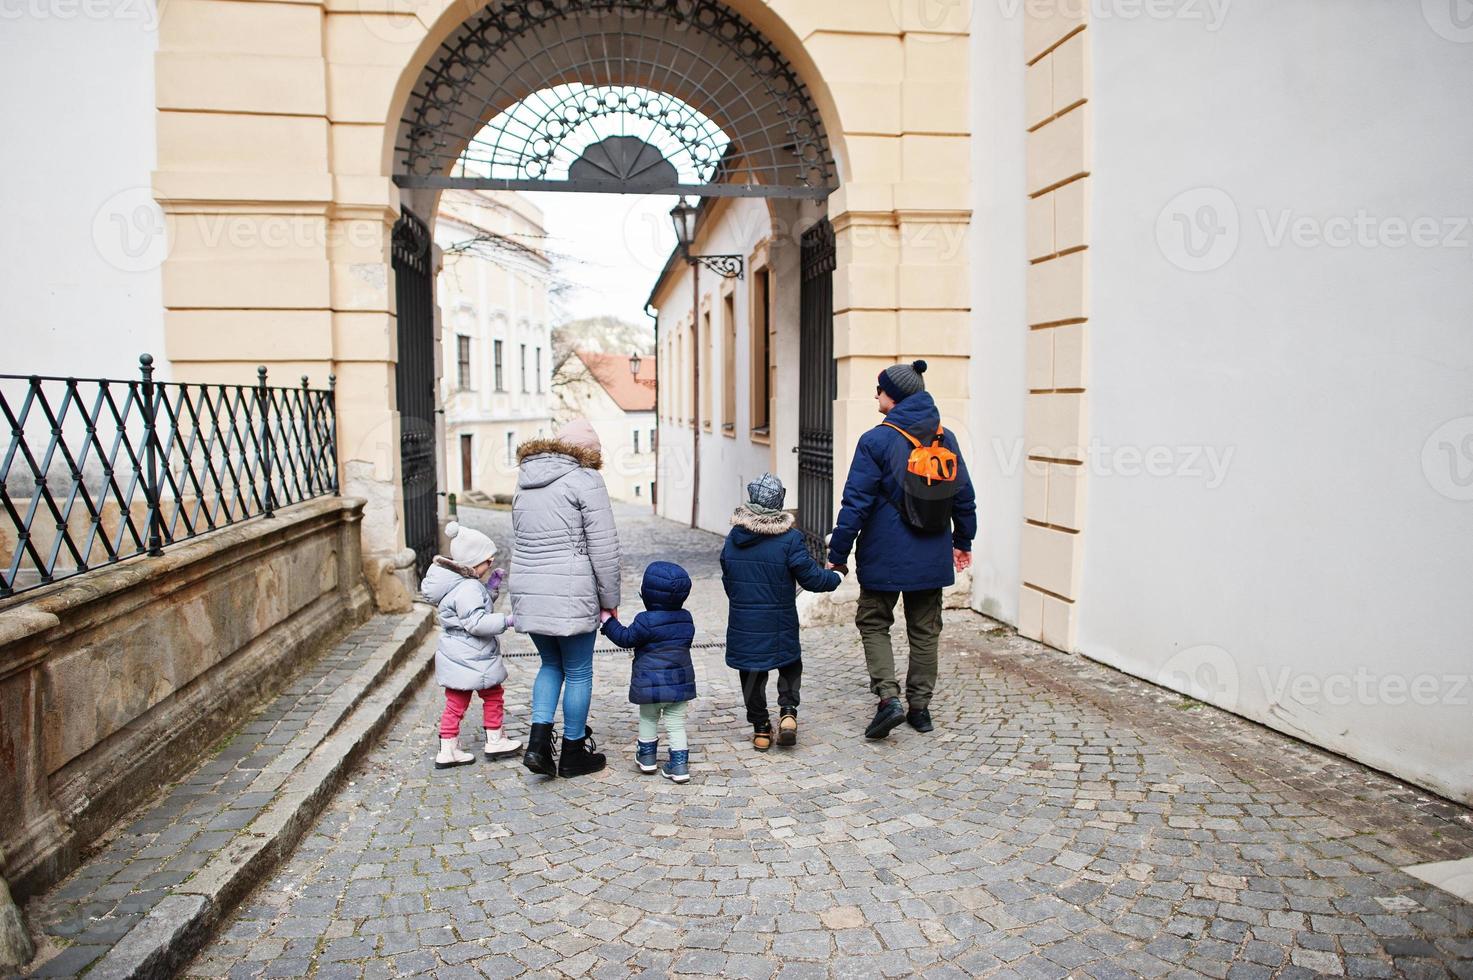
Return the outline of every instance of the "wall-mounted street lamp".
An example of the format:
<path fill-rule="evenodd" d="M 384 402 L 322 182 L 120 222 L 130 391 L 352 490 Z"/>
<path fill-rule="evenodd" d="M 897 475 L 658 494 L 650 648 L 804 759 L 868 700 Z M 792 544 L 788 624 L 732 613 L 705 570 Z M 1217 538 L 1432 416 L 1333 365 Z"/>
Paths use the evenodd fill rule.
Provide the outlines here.
<path fill-rule="evenodd" d="M 699 208 L 689 203 L 682 196 L 670 212 L 681 255 L 692 268 L 692 321 L 696 341 L 693 345 L 692 370 L 693 447 L 692 464 L 692 513 L 690 525 L 694 530 L 698 525 L 700 474 L 700 350 L 701 346 L 699 272 L 702 265 L 724 278 L 744 279 L 744 261 L 741 255 L 729 254 L 693 255 L 690 248 L 695 243 Z"/>
<path fill-rule="evenodd" d="M 637 381 L 640 368 L 642 364 L 642 359 L 637 350 L 631 353 L 629 360 L 629 365 L 631 373 Z"/>

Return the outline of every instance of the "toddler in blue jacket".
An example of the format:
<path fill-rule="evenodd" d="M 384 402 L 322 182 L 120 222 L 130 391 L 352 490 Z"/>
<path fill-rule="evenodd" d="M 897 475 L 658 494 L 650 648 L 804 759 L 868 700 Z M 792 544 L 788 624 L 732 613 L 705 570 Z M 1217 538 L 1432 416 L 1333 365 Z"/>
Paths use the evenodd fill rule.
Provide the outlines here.
<path fill-rule="evenodd" d="M 650 774 L 657 770 L 659 724 L 663 720 L 670 745 L 669 754 L 662 774 L 676 783 L 689 782 L 686 707 L 697 695 L 691 648 L 695 633 L 692 615 L 682 607 L 692 589 L 689 574 L 678 564 L 662 561 L 651 563 L 645 570 L 640 594 L 646 608 L 627 627 L 621 624 L 616 615 L 607 615 L 601 630 L 616 645 L 634 651 L 629 692 L 630 702 L 639 706 L 640 718 L 636 762 L 641 773 Z"/>

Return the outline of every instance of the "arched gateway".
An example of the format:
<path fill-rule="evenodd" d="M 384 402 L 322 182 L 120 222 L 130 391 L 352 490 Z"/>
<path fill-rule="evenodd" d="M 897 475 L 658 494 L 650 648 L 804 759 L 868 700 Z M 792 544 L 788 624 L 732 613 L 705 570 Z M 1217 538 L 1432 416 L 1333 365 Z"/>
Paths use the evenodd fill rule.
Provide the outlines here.
<path fill-rule="evenodd" d="M 681 192 L 701 197 L 760 196 L 772 202 L 772 241 L 798 245 L 804 231 L 825 217 L 823 276 L 832 301 L 803 303 L 832 321 L 819 327 L 832 347 L 832 369 L 777 414 L 796 446 L 798 406 L 812 404 L 832 419 L 832 448 L 807 454 L 843 468 L 857 432 L 871 424 L 874 372 L 898 358 L 924 354 L 933 364 L 928 379 L 949 420 L 967 418 L 969 157 L 968 5 L 905 0 L 863 5 L 793 0 L 521 0 L 484 4 L 431 0 L 407 8 L 393 0 L 261 5 L 229 0 L 192 0 L 163 7 L 159 52 L 157 198 L 171 216 L 187 216 L 163 270 L 169 354 L 179 376 L 236 377 L 264 360 L 289 372 L 338 376 L 340 462 L 345 492 L 369 498 L 363 534 L 370 578 L 386 604 L 411 573 L 404 546 L 430 547 L 443 453 L 425 452 L 438 441 L 437 425 L 413 418 L 431 404 L 438 352 L 432 293 L 434 265 L 414 253 L 445 187 Z M 307 230 L 284 245 L 264 232 L 283 216 Z M 218 223 L 254 231 L 219 246 Z M 789 313 L 800 316 L 796 282 Z"/>
<path fill-rule="evenodd" d="M 396 134 L 393 179 L 426 214 L 434 212 L 428 198 L 447 188 L 680 194 L 701 197 L 757 197 L 826 200 L 838 181 L 821 114 L 796 69 L 747 19 L 716 0 L 560 0 L 492 4 L 472 16 L 438 47 L 414 84 Z M 433 424 L 434 360 L 419 353 L 433 344 L 433 275 L 399 244 L 422 239 L 420 218 L 408 207 L 396 227 L 395 263 L 399 360 L 396 391 L 401 419 L 401 459 L 406 537 L 422 574 L 437 544 Z M 829 294 L 804 303 L 800 333 L 808 369 L 801 374 L 800 515 L 815 542 L 832 516 L 832 301 Z M 805 281 L 805 294 L 832 289 L 827 279 Z"/>

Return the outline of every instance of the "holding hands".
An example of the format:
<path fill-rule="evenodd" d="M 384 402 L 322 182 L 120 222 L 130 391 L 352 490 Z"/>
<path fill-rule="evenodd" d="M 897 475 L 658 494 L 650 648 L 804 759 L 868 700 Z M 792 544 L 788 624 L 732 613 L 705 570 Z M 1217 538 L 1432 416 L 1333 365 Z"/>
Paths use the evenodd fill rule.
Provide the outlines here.
<path fill-rule="evenodd" d="M 610 619 L 617 618 L 618 611 L 616 607 L 613 609 L 601 609 L 599 619 L 601 624 L 608 622 Z"/>

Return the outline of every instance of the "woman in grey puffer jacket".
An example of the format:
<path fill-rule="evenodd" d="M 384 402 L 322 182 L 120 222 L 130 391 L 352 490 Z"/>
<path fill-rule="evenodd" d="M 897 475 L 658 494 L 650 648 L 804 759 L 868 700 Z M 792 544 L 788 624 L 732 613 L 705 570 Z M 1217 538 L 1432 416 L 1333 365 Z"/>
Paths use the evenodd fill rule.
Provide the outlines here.
<path fill-rule="evenodd" d="M 572 776 L 601 771 L 606 758 L 593 751 L 587 720 L 592 694 L 592 663 L 601 610 L 616 611 L 620 598 L 620 550 L 608 493 L 600 473 L 601 449 L 597 434 L 585 419 L 564 424 L 553 440 L 533 440 L 519 447 L 520 475 L 513 505 L 514 551 L 510 583 L 512 607 L 519 632 L 529 633 L 543 661 L 533 686 L 532 723 L 523 764 L 538 774 Z M 552 748 L 552 724 L 560 695 L 563 702 L 564 730 L 560 756 L 554 767 Z"/>

